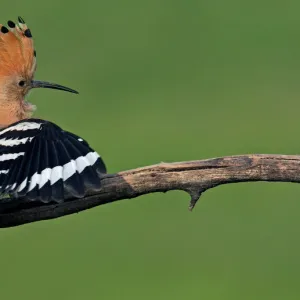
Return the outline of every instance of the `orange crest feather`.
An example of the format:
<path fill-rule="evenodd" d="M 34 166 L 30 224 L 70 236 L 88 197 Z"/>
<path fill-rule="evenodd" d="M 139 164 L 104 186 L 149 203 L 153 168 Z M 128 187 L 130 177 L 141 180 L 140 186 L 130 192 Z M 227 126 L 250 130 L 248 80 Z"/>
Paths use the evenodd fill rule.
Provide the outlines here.
<path fill-rule="evenodd" d="M 18 17 L 19 23 L 15 24 L 13 21 L 8 21 L 8 28 L 0 24 L 0 75 L 4 76 L 8 76 L 14 74 L 20 74 L 32 76 L 35 71 L 36 67 L 36 62 L 34 46 L 30 29 L 27 26 L 22 18 Z"/>

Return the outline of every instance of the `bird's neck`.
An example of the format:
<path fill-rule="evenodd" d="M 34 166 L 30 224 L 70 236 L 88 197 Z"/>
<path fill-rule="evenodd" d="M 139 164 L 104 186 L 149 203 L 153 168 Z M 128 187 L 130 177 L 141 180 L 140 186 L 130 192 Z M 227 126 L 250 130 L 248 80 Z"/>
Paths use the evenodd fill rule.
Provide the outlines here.
<path fill-rule="evenodd" d="M 19 101 L 12 101 L 10 102 L 0 101 L 0 128 L 6 127 L 16 122 L 26 118 L 26 116 L 23 111 Z"/>
<path fill-rule="evenodd" d="M 18 117 L 15 113 L 9 110 L 0 110 L 0 128 L 3 128 L 8 126 L 16 122 L 21 120 L 23 118 Z"/>

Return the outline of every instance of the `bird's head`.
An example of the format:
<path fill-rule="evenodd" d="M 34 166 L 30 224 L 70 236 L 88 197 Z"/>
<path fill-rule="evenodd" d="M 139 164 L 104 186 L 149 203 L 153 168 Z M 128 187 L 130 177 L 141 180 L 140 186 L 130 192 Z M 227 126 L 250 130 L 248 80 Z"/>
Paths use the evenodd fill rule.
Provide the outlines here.
<path fill-rule="evenodd" d="M 34 76 L 36 69 L 36 53 L 33 42 L 31 32 L 21 17 L 19 17 L 17 23 L 10 21 L 7 22 L 7 26 L 0 25 L 0 127 L 6 126 L 23 119 L 29 118 L 35 110 L 35 106 L 25 100 L 26 96 L 31 89 L 36 88 L 50 88 L 74 93 L 78 93 L 77 91 L 60 85 L 47 82 L 34 80 Z"/>

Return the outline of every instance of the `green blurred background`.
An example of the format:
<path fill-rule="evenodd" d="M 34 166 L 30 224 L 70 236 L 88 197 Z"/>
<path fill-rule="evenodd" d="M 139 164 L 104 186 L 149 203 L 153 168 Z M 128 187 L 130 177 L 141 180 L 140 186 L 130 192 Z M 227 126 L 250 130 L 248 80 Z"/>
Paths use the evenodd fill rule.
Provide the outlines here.
<path fill-rule="evenodd" d="M 201 159 L 234 154 L 257 153 L 299 154 L 300 69 L 300 1 L 246 1 L 230 0 L 198 1 L 168 0 L 40 1 L 6 2 L 0 13 L 2 22 L 20 15 L 27 21 L 35 40 L 38 62 L 37 78 L 56 82 L 80 90 L 80 96 L 48 90 L 33 91 L 29 99 L 39 107 L 35 116 L 48 119 L 85 138 L 105 159 L 110 173 L 156 163 Z M 245 183 L 218 187 L 205 193 L 192 214 L 188 212 L 188 195 L 182 192 L 146 195 L 129 201 L 121 201 L 55 220 L 39 222 L 0 231 L 1 273 L 0 277 L 1 299 L 203 299 L 300 299 L 300 185 L 277 183 Z"/>

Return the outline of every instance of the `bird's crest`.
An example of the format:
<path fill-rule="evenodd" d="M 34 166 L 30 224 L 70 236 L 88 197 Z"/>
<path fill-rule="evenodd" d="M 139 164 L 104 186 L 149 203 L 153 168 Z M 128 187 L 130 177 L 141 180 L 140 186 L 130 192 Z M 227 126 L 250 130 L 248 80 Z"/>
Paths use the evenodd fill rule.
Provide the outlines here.
<path fill-rule="evenodd" d="M 36 67 L 36 53 L 34 49 L 34 46 L 30 29 L 26 25 L 24 19 L 18 16 L 18 22 L 8 21 L 6 26 L 0 24 L 0 64 L 1 62 L 0 76 L 8 76 L 17 73 L 25 73 L 32 76 L 35 71 Z"/>
<path fill-rule="evenodd" d="M 6 26 L 0 24 L 0 127 L 6 126 L 25 118 L 29 118 L 35 110 L 35 106 L 28 102 L 25 98 L 31 89 L 36 88 L 48 88 L 65 91 L 73 93 L 78 93 L 77 91 L 61 85 L 43 81 L 34 80 L 34 78 L 36 67 L 36 54 L 30 29 L 27 26 L 23 18 L 18 17 L 18 22 L 8 21 Z"/>

